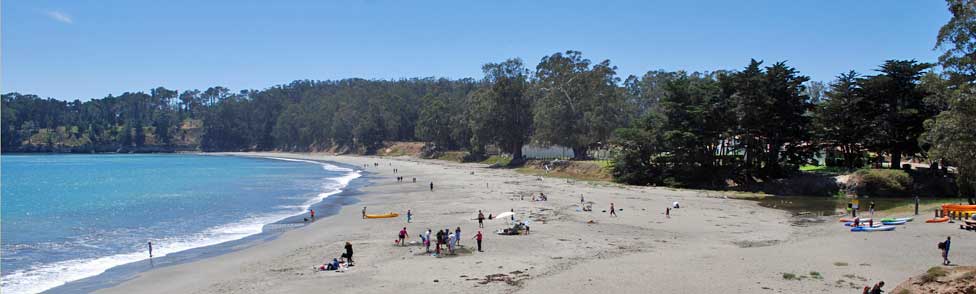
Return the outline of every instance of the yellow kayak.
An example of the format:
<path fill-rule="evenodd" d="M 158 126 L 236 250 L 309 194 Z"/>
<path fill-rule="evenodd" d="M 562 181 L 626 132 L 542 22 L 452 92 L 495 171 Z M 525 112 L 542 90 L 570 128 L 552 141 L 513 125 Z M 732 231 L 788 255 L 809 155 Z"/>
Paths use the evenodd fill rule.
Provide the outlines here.
<path fill-rule="evenodd" d="M 378 218 L 392 218 L 397 217 L 400 215 L 397 213 L 389 212 L 391 213 L 381 214 L 366 214 L 365 218 L 371 218 L 369 219 Z"/>

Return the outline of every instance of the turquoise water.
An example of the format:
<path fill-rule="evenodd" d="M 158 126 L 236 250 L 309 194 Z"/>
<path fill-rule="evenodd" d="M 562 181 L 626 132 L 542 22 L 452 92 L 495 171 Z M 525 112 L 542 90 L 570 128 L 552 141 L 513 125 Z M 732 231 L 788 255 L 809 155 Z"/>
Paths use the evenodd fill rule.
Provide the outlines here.
<path fill-rule="evenodd" d="M 96 275 L 111 267 L 148 258 L 147 243 L 152 240 L 155 258 L 175 252 L 243 238 L 261 232 L 263 226 L 290 216 L 306 213 L 310 205 L 338 192 L 360 174 L 352 170 L 323 163 L 272 159 L 171 154 L 167 155 L 3 155 L 0 159 L 2 170 L 2 201 L 0 205 L 0 228 L 2 235 L 2 279 L 0 289 L 5 293 L 36 293 L 75 280 Z"/>

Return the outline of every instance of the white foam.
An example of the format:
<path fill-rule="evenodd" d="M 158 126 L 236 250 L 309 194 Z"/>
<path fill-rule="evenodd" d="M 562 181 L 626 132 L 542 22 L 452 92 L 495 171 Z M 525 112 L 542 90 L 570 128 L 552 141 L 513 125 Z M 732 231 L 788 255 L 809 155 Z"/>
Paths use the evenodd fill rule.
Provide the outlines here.
<path fill-rule="evenodd" d="M 335 178 L 327 178 L 322 186 L 325 191 L 299 205 L 282 206 L 282 210 L 272 213 L 248 217 L 238 222 L 213 227 L 196 234 L 153 241 L 153 256 L 157 258 L 173 253 L 200 247 L 210 246 L 251 236 L 262 232 L 264 225 L 307 212 L 312 205 L 340 192 L 351 181 L 361 176 L 359 171 L 315 161 L 268 157 L 272 159 L 319 164 L 324 170 L 346 172 L 343 176 Z M 97 258 L 68 260 L 35 266 L 25 270 L 17 270 L 0 278 L 0 289 L 4 293 L 38 293 L 74 281 L 98 275 L 113 267 L 148 259 L 147 251 L 140 251 Z"/>

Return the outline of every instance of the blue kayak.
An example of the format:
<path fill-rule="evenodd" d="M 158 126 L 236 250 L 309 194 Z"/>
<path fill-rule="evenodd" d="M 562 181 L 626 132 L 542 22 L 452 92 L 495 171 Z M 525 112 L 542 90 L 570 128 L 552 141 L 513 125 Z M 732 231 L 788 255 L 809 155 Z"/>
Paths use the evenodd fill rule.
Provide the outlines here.
<path fill-rule="evenodd" d="M 896 228 L 893 226 L 882 226 L 880 227 L 855 227 L 851 228 L 851 232 L 864 232 L 883 231 L 892 231 Z"/>

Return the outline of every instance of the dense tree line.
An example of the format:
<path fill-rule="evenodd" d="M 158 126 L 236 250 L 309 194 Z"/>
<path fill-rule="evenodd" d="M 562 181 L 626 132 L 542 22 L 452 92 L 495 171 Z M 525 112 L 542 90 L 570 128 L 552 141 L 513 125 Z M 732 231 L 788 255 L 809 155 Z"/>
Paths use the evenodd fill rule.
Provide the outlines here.
<path fill-rule="evenodd" d="M 148 146 L 195 148 L 206 151 L 271 150 L 303 151 L 320 150 L 372 153 L 389 141 L 427 141 L 428 151 L 463 150 L 479 156 L 491 145 L 519 160 L 525 143 L 571 147 L 576 159 L 586 159 L 591 149 L 614 150 L 613 176 L 624 183 L 722 187 L 732 181 L 745 184 L 788 176 L 819 154 L 830 164 L 855 169 L 887 160 L 889 168 L 899 168 L 902 157 L 930 157 L 958 167 L 963 191 L 971 191 L 976 182 L 974 112 L 976 69 L 976 5 L 970 1 L 948 0 L 953 17 L 939 32 L 936 47 L 946 50 L 939 60 L 944 72 L 933 72 L 933 65 L 912 60 L 888 60 L 870 76 L 847 71 L 828 84 L 813 81 L 782 61 L 770 64 L 753 60 L 739 70 L 717 70 L 713 72 L 655 71 L 621 80 L 610 60 L 592 62 L 577 51 L 558 52 L 542 58 L 533 69 L 517 58 L 484 65 L 481 79 L 438 79 L 298 81 L 265 89 L 234 92 L 224 87 L 181 91 L 160 88 L 85 101 L 63 101 L 16 93 L 2 95 L 2 138 L 4 151 L 30 151 L 42 146 L 137 148 Z"/>

